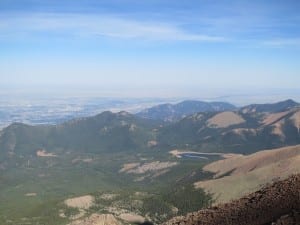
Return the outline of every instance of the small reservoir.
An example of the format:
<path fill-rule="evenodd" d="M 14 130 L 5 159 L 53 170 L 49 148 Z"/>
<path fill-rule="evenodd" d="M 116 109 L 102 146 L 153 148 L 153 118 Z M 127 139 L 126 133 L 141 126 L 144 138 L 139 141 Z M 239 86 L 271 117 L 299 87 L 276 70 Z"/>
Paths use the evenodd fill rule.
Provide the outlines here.
<path fill-rule="evenodd" d="M 194 152 L 184 152 L 175 151 L 171 152 L 169 152 L 178 158 L 189 159 L 209 160 L 217 160 L 223 158 L 223 155 L 225 154 L 219 153 L 212 153 Z"/>

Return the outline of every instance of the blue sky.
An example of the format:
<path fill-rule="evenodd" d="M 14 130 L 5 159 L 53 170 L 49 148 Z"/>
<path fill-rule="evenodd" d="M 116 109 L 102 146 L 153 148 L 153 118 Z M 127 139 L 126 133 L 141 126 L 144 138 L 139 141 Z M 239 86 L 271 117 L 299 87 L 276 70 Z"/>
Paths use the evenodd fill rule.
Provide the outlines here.
<path fill-rule="evenodd" d="M 0 86 L 6 88 L 14 87 L 23 88 L 58 88 L 71 89 L 75 87 L 90 90 L 102 89 L 108 92 L 118 91 L 122 95 L 127 91 L 129 95 L 138 96 L 141 92 L 145 95 L 180 95 L 182 90 L 198 95 L 197 90 L 245 90 L 245 92 L 255 89 L 298 89 L 300 85 L 300 1 L 296 0 L 200 0 L 194 1 L 170 0 L 20 0 L 0 0 Z"/>

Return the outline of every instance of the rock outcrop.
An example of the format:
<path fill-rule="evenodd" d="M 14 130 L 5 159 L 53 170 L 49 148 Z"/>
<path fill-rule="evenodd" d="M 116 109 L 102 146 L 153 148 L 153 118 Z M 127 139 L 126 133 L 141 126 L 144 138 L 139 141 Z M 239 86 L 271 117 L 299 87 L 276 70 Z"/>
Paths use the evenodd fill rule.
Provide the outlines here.
<path fill-rule="evenodd" d="M 193 213 L 191 213 L 184 217 L 176 217 L 163 224 L 166 225 L 300 225 L 300 174 L 298 175 L 294 175 L 285 180 L 276 182 L 238 200 L 233 201 L 227 204 L 223 204 Z"/>

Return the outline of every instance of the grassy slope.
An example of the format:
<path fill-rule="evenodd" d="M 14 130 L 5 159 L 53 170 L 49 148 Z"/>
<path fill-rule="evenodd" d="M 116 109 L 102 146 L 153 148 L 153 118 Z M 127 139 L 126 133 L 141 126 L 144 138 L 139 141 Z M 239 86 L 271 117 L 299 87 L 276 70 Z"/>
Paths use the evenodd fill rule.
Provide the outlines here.
<path fill-rule="evenodd" d="M 285 178 L 292 174 L 300 172 L 300 146 L 293 146 L 272 150 L 259 152 L 248 156 L 239 156 L 215 162 L 203 168 L 211 172 L 216 173 L 216 179 L 206 181 L 202 181 L 195 183 L 196 187 L 200 187 L 205 189 L 214 195 L 216 202 L 226 202 L 233 199 L 236 199 L 248 193 L 258 190 L 261 186 L 273 181 L 273 180 Z"/>

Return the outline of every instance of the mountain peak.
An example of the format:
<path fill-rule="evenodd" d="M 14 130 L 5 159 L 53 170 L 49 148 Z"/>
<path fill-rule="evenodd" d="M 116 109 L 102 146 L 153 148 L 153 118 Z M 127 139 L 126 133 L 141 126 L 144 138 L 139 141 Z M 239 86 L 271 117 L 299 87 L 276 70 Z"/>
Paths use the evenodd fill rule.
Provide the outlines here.
<path fill-rule="evenodd" d="M 300 107 L 300 104 L 291 99 L 288 99 L 286 100 L 274 103 L 262 104 L 252 104 L 241 108 L 242 112 L 246 113 L 253 112 L 264 112 L 273 113 L 286 111 L 292 108 L 299 107 Z"/>
<path fill-rule="evenodd" d="M 300 104 L 292 99 L 288 99 L 277 103 L 278 104 L 282 104 L 289 105 L 294 107 L 295 106 L 299 106 Z"/>
<path fill-rule="evenodd" d="M 146 109 L 136 114 L 141 117 L 156 120 L 168 121 L 170 122 L 177 121 L 187 116 L 200 112 L 214 112 L 229 111 L 237 109 L 234 105 L 224 102 L 209 102 L 193 100 L 186 100 L 176 104 L 164 104 L 155 106 L 151 108 Z"/>

